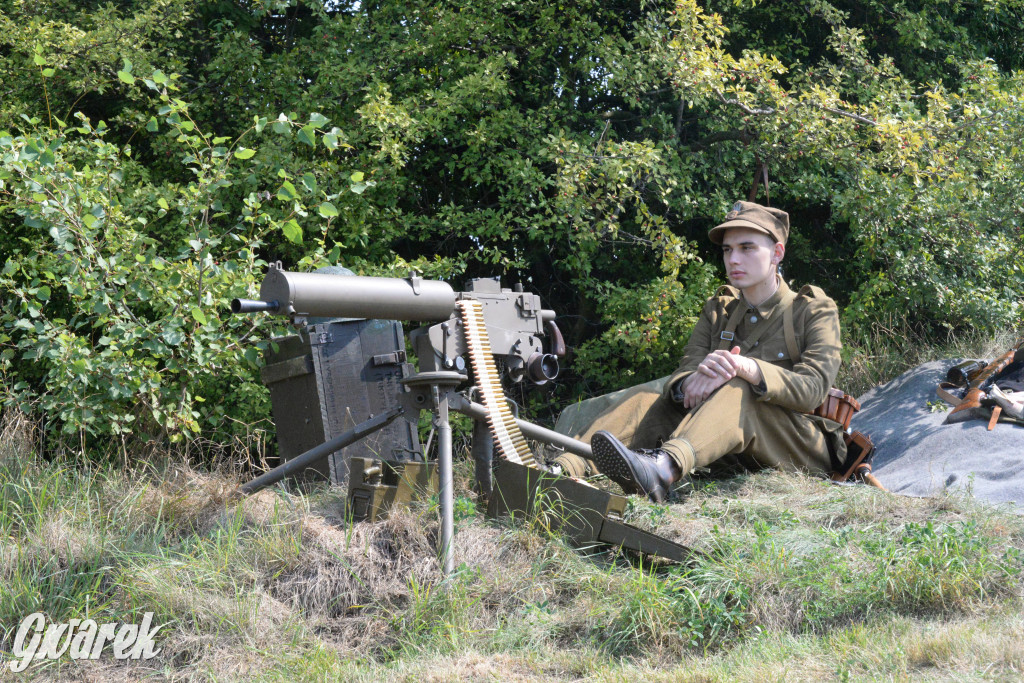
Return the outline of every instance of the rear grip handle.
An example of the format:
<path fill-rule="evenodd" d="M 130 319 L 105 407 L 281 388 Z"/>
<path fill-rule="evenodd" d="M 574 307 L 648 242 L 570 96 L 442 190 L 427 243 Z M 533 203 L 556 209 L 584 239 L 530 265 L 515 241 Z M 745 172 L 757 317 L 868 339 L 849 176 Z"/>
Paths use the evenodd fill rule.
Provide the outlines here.
<path fill-rule="evenodd" d="M 551 336 L 551 344 L 550 348 L 551 354 L 557 357 L 564 357 L 566 354 L 566 348 L 563 336 L 554 320 L 550 320 L 545 323 L 546 332 Z"/>

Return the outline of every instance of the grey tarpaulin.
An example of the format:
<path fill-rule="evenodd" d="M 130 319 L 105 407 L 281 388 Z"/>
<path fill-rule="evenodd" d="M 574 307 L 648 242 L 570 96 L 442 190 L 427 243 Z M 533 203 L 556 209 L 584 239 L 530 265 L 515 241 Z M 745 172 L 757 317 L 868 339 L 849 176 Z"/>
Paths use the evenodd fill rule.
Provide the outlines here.
<path fill-rule="evenodd" d="M 946 370 L 959 360 L 935 360 L 921 365 L 857 398 L 863 407 L 852 419 L 851 428 L 867 433 L 876 446 L 874 473 L 889 490 L 903 495 L 922 496 L 934 495 L 948 488 L 967 490 L 979 499 L 991 502 L 1024 504 L 1024 428 L 1018 425 L 999 423 L 991 432 L 987 431 L 987 422 L 979 419 L 944 426 L 946 411 L 931 412 L 927 402 L 941 402 L 935 392 L 937 384 L 945 378 Z M 1015 510 L 1024 513 L 1024 505 Z"/>

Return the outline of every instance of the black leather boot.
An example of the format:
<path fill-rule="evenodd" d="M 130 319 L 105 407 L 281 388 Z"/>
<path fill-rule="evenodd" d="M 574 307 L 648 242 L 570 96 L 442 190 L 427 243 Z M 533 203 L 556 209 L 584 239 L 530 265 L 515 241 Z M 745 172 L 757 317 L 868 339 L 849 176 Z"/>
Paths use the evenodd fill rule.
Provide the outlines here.
<path fill-rule="evenodd" d="M 644 449 L 630 450 L 609 432 L 602 430 L 595 433 L 591 439 L 593 458 L 600 471 L 622 487 L 627 494 L 645 494 L 654 502 L 663 503 L 668 499 L 669 488 L 673 482 L 679 479 L 678 469 L 668 452 L 658 449 L 650 450 Z"/>

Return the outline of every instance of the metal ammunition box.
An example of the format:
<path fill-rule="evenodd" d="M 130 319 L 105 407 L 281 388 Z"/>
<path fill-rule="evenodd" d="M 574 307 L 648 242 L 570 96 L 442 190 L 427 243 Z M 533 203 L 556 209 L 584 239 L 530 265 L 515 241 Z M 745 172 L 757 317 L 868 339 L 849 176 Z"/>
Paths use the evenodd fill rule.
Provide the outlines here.
<path fill-rule="evenodd" d="M 348 495 L 348 514 L 353 521 L 376 521 L 385 517 L 394 505 L 407 505 L 437 494 L 439 489 L 437 463 L 387 461 L 369 458 L 355 457 L 350 462 L 350 479 Z"/>
<path fill-rule="evenodd" d="M 266 364 L 261 373 L 263 381 L 270 391 L 280 457 L 284 462 L 342 433 L 369 418 L 397 407 L 401 379 L 413 374 L 412 366 L 407 363 L 402 324 L 391 320 L 347 320 L 308 325 L 299 334 L 276 339 L 277 350 L 272 346 L 265 355 Z M 347 483 L 350 458 L 355 457 L 373 457 L 399 461 L 422 461 L 416 427 L 405 420 L 396 420 L 381 430 L 329 456 L 315 465 L 305 469 L 298 477 L 303 482 L 325 480 L 341 485 Z"/>
<path fill-rule="evenodd" d="M 521 519 L 532 519 L 545 528 L 558 531 L 574 543 L 585 546 L 601 543 L 618 546 L 646 554 L 659 556 L 678 562 L 701 556 L 699 552 L 624 522 L 623 518 L 627 504 L 626 499 L 569 478 L 552 474 L 506 460 L 499 460 L 494 468 L 494 490 L 489 500 L 487 514 L 491 518 L 517 517 Z"/>

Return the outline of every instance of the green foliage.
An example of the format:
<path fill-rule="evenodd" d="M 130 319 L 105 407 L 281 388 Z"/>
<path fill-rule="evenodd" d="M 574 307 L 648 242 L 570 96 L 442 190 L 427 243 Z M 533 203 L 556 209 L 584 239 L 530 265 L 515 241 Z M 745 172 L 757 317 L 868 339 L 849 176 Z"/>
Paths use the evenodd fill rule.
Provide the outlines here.
<path fill-rule="evenodd" d="M 189 238 L 172 253 L 162 252 L 146 231 L 150 218 L 128 212 L 123 201 L 125 166 L 131 166 L 130 151 L 104 139 L 106 126 L 81 117 L 79 127 L 2 137 L 4 169 L 1 191 L 9 198 L 8 208 L 31 230 L 6 263 L 0 281 L 5 300 L 12 303 L 0 316 L 4 345 L 2 370 L 10 379 L 8 400 L 36 405 L 68 430 L 96 434 L 133 432 L 137 422 L 145 432 L 157 427 L 173 438 L 199 433 L 201 387 L 217 374 L 243 381 L 255 358 L 236 342 L 254 323 L 225 316 L 227 301 L 240 285 L 251 287 L 259 238 L 248 229 L 225 235 L 212 235 L 208 222 L 218 203 L 217 190 L 230 183 L 226 169 L 227 154 L 209 148 L 206 158 L 196 155 L 198 136 L 181 133 L 182 142 L 190 145 L 185 162 L 197 174 L 193 183 L 158 193 L 156 221 L 186 230 Z M 171 110 L 167 117 L 183 121 Z"/>
<path fill-rule="evenodd" d="M 111 4 L 48 1 L 0 3 L 1 255 L 0 371 L 3 401 L 44 410 L 66 432 L 215 437 L 268 412 L 252 370 L 272 332 L 269 322 L 222 317 L 228 298 L 253 292 L 265 263 L 276 259 L 299 271 L 338 262 L 362 274 L 404 274 L 411 264 L 429 276 L 454 280 L 495 274 L 537 291 L 556 312 L 575 357 L 557 400 L 646 380 L 672 369 L 703 301 L 716 287 L 718 257 L 705 233 L 766 169 L 772 204 L 790 210 L 793 226 L 786 275 L 823 286 L 840 302 L 848 330 L 859 338 L 896 313 L 920 333 L 1006 327 L 1021 321 L 1022 257 L 1021 57 L 1016 40 L 1024 9 L 1018 0 L 872 2 L 579 2 L 556 8 L 538 0 L 513 3 L 344 2 L 200 3 L 190 0 L 140 0 Z"/>
<path fill-rule="evenodd" d="M 228 219 L 224 198 L 235 185 L 246 183 L 254 150 L 202 131 L 192 118 L 187 104 L 169 95 L 179 77 L 156 72 L 144 82 L 162 101 L 153 128 L 163 126 L 180 150 L 182 167 L 190 173 L 188 183 L 148 184 L 130 149 L 107 141 L 107 124 L 78 115 L 79 125 L 50 129 L 31 118 L 32 133 L 0 135 L 0 192 L 8 197 L 7 209 L 27 228 L 0 275 L 0 290 L 11 305 L 0 314 L 1 373 L 8 378 L 6 401 L 37 406 L 66 432 L 99 435 L 139 432 L 178 440 L 211 429 L 222 438 L 230 435 L 233 420 L 257 420 L 266 410 L 264 390 L 253 385 L 252 370 L 272 328 L 268 318 L 231 318 L 229 299 L 255 292 L 258 274 L 266 264 L 258 255 L 267 234 L 281 234 L 289 241 L 302 243 L 300 220 L 310 213 L 305 203 L 338 197 L 319 189 L 313 176 L 302 176 L 300 192 L 283 169 L 278 172 L 276 202 L 264 207 L 266 193 L 252 192 L 243 198 L 241 211 Z M 304 125 L 283 114 L 275 123 L 286 133 L 294 128 L 320 138 L 328 120 L 316 114 Z M 310 260 L 323 254 L 323 241 L 314 238 Z M 257 118 L 251 130 L 266 125 Z M 125 67 L 123 79 L 133 78 Z"/>

